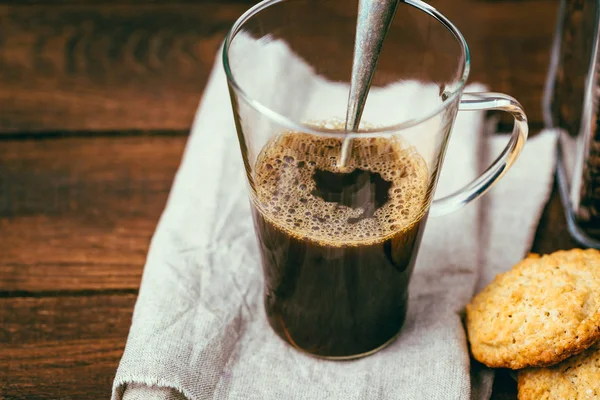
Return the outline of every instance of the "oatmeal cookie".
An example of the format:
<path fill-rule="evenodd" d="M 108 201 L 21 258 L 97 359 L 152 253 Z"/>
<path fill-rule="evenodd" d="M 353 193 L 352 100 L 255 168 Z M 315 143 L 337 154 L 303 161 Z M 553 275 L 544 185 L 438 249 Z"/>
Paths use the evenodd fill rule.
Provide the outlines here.
<path fill-rule="evenodd" d="M 600 336 L 600 251 L 574 249 L 541 256 L 532 254 L 505 273 L 499 275 L 482 291 L 477 295 L 467 307 L 467 318 L 466 323 L 471 350 L 474 358 L 490 367 L 500 367 L 518 369 L 533 366 L 550 366 L 590 347 Z"/>
<path fill-rule="evenodd" d="M 596 342 L 591 348 L 552 367 L 542 368 L 529 368 L 519 371 L 518 380 L 518 400 L 559 400 L 568 399 L 577 400 L 600 399 L 600 343 Z"/>

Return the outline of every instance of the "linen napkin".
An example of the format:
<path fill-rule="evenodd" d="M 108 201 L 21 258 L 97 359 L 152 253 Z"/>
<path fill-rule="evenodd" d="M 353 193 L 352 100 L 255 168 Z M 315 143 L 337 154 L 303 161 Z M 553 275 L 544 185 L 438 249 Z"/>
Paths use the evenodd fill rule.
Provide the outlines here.
<path fill-rule="evenodd" d="M 251 218 L 243 169 L 222 63 L 217 57 L 166 207 L 151 243 L 127 344 L 114 381 L 112 400 L 159 399 L 223 400 L 252 399 L 453 399 L 490 398 L 492 377 L 487 370 L 471 370 L 466 338 L 460 315 L 475 289 L 522 258 L 529 249 L 538 218 L 551 189 L 555 137 L 551 132 L 542 133 L 528 143 L 518 162 L 498 186 L 487 195 L 486 201 L 478 201 L 448 216 L 429 219 L 411 284 L 408 314 L 400 335 L 389 347 L 365 359 L 343 362 L 319 360 L 297 351 L 277 337 L 268 325 L 262 303 L 262 272 Z M 454 127 L 438 190 L 438 195 L 457 189 L 477 176 L 502 149 L 509 137 L 482 138 L 485 130 L 482 113 L 460 112 Z M 426 108 L 428 99 L 412 82 L 405 82 L 392 90 L 409 93 L 402 104 L 417 103 Z M 273 67 L 292 59 L 299 62 L 283 45 L 264 46 L 274 59 Z M 480 85 L 470 85 L 465 91 L 479 91 L 485 89 Z M 338 84 L 331 83 L 332 93 L 343 92 Z M 283 73 L 290 68 L 273 68 L 268 73 Z"/>

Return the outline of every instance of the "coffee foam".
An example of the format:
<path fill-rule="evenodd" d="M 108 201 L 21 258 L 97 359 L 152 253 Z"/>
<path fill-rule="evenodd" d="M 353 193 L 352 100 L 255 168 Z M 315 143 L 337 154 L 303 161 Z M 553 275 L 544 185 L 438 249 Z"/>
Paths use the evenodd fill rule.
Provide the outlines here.
<path fill-rule="evenodd" d="M 338 246 L 356 245 L 377 242 L 410 228 L 421 219 L 430 197 L 428 170 L 425 161 L 414 147 L 408 145 L 399 138 L 376 138 L 354 139 L 352 153 L 343 171 L 349 173 L 358 168 L 380 174 L 382 178 L 391 183 L 388 201 L 369 218 L 360 219 L 363 211 L 360 207 L 355 209 L 332 202 L 328 202 L 310 193 L 316 188 L 312 173 L 317 169 L 340 173 L 343 169 L 337 165 L 340 155 L 342 142 L 341 138 L 330 138 L 295 132 L 286 132 L 279 135 L 266 145 L 259 155 L 254 173 L 255 204 L 263 216 L 272 223 L 294 236 Z"/>

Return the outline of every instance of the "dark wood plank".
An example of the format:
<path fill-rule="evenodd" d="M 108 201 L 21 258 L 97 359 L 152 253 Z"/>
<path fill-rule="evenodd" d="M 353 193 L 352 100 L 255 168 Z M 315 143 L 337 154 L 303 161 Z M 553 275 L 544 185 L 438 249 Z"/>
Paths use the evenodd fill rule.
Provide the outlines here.
<path fill-rule="evenodd" d="M 38 298 L 32 297 L 0 298 L 0 319 L 2 323 L 0 330 L 0 343 L 5 348 L 34 345 L 44 342 L 52 343 L 74 340 L 92 340 L 100 338 L 121 338 L 128 333 L 132 310 L 137 294 L 108 294 L 89 296 L 63 296 Z"/>
<path fill-rule="evenodd" d="M 191 4 L 106 4 L 33 5 L 24 7 L 12 5 L 0 5 L 0 110 L 0 132 L 36 132 L 50 130 L 145 130 L 165 129 L 184 130 L 189 127 L 217 50 L 228 28 L 249 5 L 245 2 L 204 1 Z M 494 90 L 508 92 L 522 102 L 532 121 L 541 121 L 541 94 L 546 74 L 557 3 L 546 0 L 526 0 L 515 2 L 486 2 L 479 0 L 432 0 L 433 4 L 449 16 L 464 33 L 471 47 L 473 62 L 471 80 L 486 83 Z"/>
<path fill-rule="evenodd" d="M 0 132 L 60 130 L 127 130 L 188 129 L 220 44 L 233 21 L 247 8 L 248 4 L 213 1 L 193 4 L 131 5 L 38 5 L 25 7 L 5 5 L 0 8 Z"/>
<path fill-rule="evenodd" d="M 113 379 L 126 339 L 136 295 L 110 295 L 89 297 L 27 298 L 0 299 L 0 398 L 7 400 L 28 399 L 109 399 Z"/>
<path fill-rule="evenodd" d="M 185 143 L 186 137 L 137 136 L 133 137 L 66 138 L 19 141 L 4 141 L 0 143 L 0 263 L 0 290 L 4 292 L 25 291 L 29 292 L 69 290 L 137 289 L 149 241 L 166 200 Z"/>
<path fill-rule="evenodd" d="M 554 31 L 558 1 L 533 0 L 507 1 L 431 0 L 430 2 L 450 19 L 464 35 L 470 48 L 472 63 L 470 82 L 480 82 L 486 84 L 493 91 L 503 92 L 513 96 L 521 102 L 531 122 L 538 126 L 543 121 L 541 103 L 549 62 L 551 45 Z M 512 124 L 512 119 L 505 114 L 501 116 L 503 124 Z"/>

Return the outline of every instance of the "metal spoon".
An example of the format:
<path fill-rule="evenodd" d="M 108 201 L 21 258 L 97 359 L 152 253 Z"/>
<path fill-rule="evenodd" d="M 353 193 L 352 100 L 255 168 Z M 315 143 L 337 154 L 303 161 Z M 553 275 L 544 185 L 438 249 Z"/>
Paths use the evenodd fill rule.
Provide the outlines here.
<path fill-rule="evenodd" d="M 385 37 L 393 19 L 399 0 L 359 0 L 359 5 L 352 71 L 345 127 L 346 133 L 354 132 L 358 130 L 363 111 Z M 343 140 L 340 161 L 340 166 L 345 167 L 352 148 L 352 139 L 347 137 Z"/>

